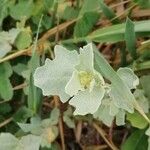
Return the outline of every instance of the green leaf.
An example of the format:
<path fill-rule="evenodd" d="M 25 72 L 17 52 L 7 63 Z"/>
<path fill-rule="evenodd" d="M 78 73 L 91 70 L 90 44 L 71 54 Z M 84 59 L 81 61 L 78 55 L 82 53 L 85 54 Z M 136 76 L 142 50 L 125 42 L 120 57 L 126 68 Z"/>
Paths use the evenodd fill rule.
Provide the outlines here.
<path fill-rule="evenodd" d="M 82 7 L 80 11 L 79 16 L 82 16 L 84 13 L 89 12 L 95 11 L 95 12 L 99 10 L 100 9 L 99 0 L 91 0 L 93 1 L 89 0 L 84 0 Z"/>
<path fill-rule="evenodd" d="M 131 56 L 132 56 L 133 59 L 136 59 L 137 58 L 136 49 L 136 39 L 135 30 L 135 26 L 133 22 L 128 18 L 127 17 L 125 31 L 125 36 L 126 46 L 128 50 L 129 51 Z"/>
<path fill-rule="evenodd" d="M 147 150 L 148 143 L 147 142 L 147 136 L 145 134 L 145 130 L 138 130 L 134 131 L 128 139 L 123 144 L 121 148 L 121 150 Z"/>
<path fill-rule="evenodd" d="M 37 68 L 34 75 L 34 84 L 38 87 L 42 89 L 43 93 L 43 95 L 59 95 L 62 102 L 66 102 L 69 98 L 70 97 L 69 95 L 65 93 L 65 86 L 69 80 L 73 72 L 74 67 L 78 62 L 78 56 L 76 51 L 69 51 L 64 48 L 65 47 L 60 46 L 56 45 L 58 46 L 55 46 L 55 58 L 52 62 L 50 59 L 46 59 L 45 64 L 44 66 L 40 67 Z"/>
<path fill-rule="evenodd" d="M 64 13 L 62 17 L 64 18 L 62 19 L 69 20 L 74 19 L 78 17 L 79 11 L 79 10 L 73 7 L 69 6 L 67 6 L 64 11 Z"/>
<path fill-rule="evenodd" d="M 85 36 L 90 32 L 97 21 L 98 21 L 99 17 L 99 13 L 95 12 L 88 12 L 84 14 L 81 18 L 81 19 L 78 20 L 74 28 L 74 35 L 75 39 L 77 37 L 81 37 Z"/>
<path fill-rule="evenodd" d="M 6 103 L 2 103 L 4 104 L 0 104 L 0 114 L 4 115 L 4 114 L 8 113 L 12 110 L 10 105 Z"/>
<path fill-rule="evenodd" d="M 29 47 L 32 42 L 32 37 L 30 31 L 24 30 L 25 31 L 21 31 L 17 38 L 16 37 L 15 45 L 17 48 L 17 49 L 21 50 L 19 49 L 24 49 Z"/>
<path fill-rule="evenodd" d="M 13 66 L 13 71 L 18 74 L 18 75 L 23 76 L 22 73 L 27 70 L 28 70 L 28 66 L 22 63 L 18 63 L 17 65 Z"/>
<path fill-rule="evenodd" d="M 4 63 L 0 64 L 0 94 L 1 98 L 2 98 L 7 101 L 8 101 L 9 99 L 10 101 L 13 96 L 13 91 L 12 86 L 10 82 L 9 78 L 12 74 L 12 69 L 9 63 L 5 62 L 7 63 Z"/>
<path fill-rule="evenodd" d="M 141 8 L 150 8 L 150 0 L 134 0 L 134 2 L 135 2 L 141 6 Z"/>
<path fill-rule="evenodd" d="M 109 8 L 103 1 L 104 0 L 99 0 L 100 6 L 105 16 L 110 20 L 114 18 L 116 17 L 116 16 L 112 9 Z M 111 23 L 119 23 L 119 20 L 117 19 L 115 19 L 111 21 L 113 22 Z"/>
<path fill-rule="evenodd" d="M 127 120 L 130 121 L 130 122 L 132 126 L 140 129 L 144 129 L 148 124 L 146 120 L 136 111 L 132 114 L 128 113 L 127 114 Z"/>
<path fill-rule="evenodd" d="M 20 2 L 10 8 L 10 13 L 11 17 L 12 17 L 17 20 L 22 20 L 23 18 L 27 19 L 31 17 L 34 6 L 33 1 L 31 0 L 27 0 L 29 1 L 18 1 Z"/>
<path fill-rule="evenodd" d="M 9 15 L 9 11 L 8 8 L 12 6 L 10 5 L 14 2 L 13 1 L 5 0 L 0 0 L 0 29 L 2 24 L 2 23 L 4 19 L 5 18 Z"/>
<path fill-rule="evenodd" d="M 13 117 L 16 122 L 24 122 L 29 118 L 33 116 L 33 114 L 32 110 L 31 110 L 28 108 L 24 106 L 22 107 L 20 107 L 18 111 L 15 113 Z"/>
<path fill-rule="evenodd" d="M 121 41 L 124 41 L 125 39 L 125 35 L 124 37 L 125 32 L 125 28 L 126 24 L 122 23 L 124 24 L 119 24 L 108 27 L 106 27 L 99 29 L 95 31 L 87 37 L 83 38 L 85 39 L 94 40 L 92 41 L 99 42 L 109 42 L 113 43 Z M 149 27 L 150 25 L 150 21 L 148 20 L 146 21 L 142 21 L 134 22 L 134 30 L 136 34 L 137 37 L 142 36 L 148 36 L 150 35 L 150 31 Z"/>
<path fill-rule="evenodd" d="M 150 75 L 145 75 L 140 78 L 140 83 L 141 83 L 144 90 L 145 94 L 148 98 L 150 101 Z"/>

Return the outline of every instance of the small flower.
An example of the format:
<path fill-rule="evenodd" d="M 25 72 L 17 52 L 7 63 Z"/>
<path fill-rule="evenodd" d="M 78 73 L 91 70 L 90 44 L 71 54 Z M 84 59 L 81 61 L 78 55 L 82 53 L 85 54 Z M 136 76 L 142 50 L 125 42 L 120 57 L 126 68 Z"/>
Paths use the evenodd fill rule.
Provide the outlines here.
<path fill-rule="evenodd" d="M 82 48 L 80 48 L 80 55 L 79 53 L 78 55 L 76 51 L 69 51 L 64 48 L 65 47 L 59 46 L 55 46 L 55 56 L 56 56 L 54 60 L 46 59 L 45 65 L 40 67 L 36 69 L 34 76 L 34 84 L 38 87 L 42 89 L 43 93 L 43 95 L 59 95 L 62 102 L 66 102 L 69 98 L 70 97 L 74 97 L 68 102 L 76 108 L 74 114 L 79 115 L 84 115 L 90 113 L 92 114 L 97 111 L 97 110 L 101 103 L 101 101 L 105 93 L 104 80 L 100 73 L 97 72 L 94 68 L 94 57 L 92 45 L 91 43 L 86 46 L 84 46 L 82 50 Z"/>

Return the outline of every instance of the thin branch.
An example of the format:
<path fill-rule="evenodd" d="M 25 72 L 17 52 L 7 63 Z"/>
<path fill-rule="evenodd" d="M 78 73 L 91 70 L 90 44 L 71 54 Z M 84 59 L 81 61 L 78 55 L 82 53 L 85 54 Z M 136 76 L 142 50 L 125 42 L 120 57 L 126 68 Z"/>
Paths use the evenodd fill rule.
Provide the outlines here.
<path fill-rule="evenodd" d="M 13 119 L 13 117 L 11 117 L 9 118 L 4 121 L 0 123 L 0 128 L 1 128 L 10 123 Z"/>
<path fill-rule="evenodd" d="M 65 143 L 64 134 L 63 123 L 62 116 L 59 117 L 59 122 L 58 122 L 60 134 L 61 140 L 62 150 L 65 150 Z M 59 97 L 58 96 L 54 96 L 55 107 L 58 107 L 58 109 L 60 105 L 59 101 Z"/>
<path fill-rule="evenodd" d="M 93 126 L 97 131 L 103 139 L 112 150 L 119 150 L 114 144 L 107 139 L 105 135 L 106 135 L 105 131 L 101 128 L 100 128 L 94 121 Z"/>

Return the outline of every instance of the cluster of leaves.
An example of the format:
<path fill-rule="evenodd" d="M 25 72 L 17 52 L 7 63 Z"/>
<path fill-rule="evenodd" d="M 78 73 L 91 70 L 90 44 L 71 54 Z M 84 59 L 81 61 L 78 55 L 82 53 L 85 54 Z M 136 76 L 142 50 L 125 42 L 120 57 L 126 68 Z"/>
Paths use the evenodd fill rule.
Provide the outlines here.
<path fill-rule="evenodd" d="M 60 149 L 56 141 L 59 136 L 59 123 L 61 119 L 70 128 L 76 130 L 76 123 L 81 120 L 89 122 L 96 121 L 110 127 L 114 121 L 117 126 L 124 126 L 127 130 L 129 129 L 131 134 L 121 146 L 121 150 L 150 149 L 150 133 L 149 122 L 150 78 L 149 72 L 150 68 L 149 54 L 150 43 L 147 39 L 150 35 L 150 20 L 144 19 L 141 21 L 132 21 L 128 18 L 132 18 L 132 8 L 137 6 L 141 9 L 147 10 L 150 6 L 150 2 L 143 0 L 134 0 L 130 2 L 125 2 L 127 6 L 126 14 L 126 22 L 116 15 L 115 11 L 102 0 L 77 0 L 73 1 L 57 0 L 0 0 L 0 123 L 0 133 L 0 149 L 5 150 L 31 150 Z M 103 54 L 99 53 L 96 47 L 97 43 L 105 44 L 112 43 L 114 48 L 109 51 L 116 51 L 119 47 L 121 56 L 121 62 L 117 65 L 118 70 L 116 71 L 112 68 L 103 56 Z M 52 96 L 58 95 L 63 103 L 69 102 L 66 108 L 60 111 L 59 106 L 50 106 L 46 109 L 51 110 L 47 116 L 43 110 L 43 95 L 46 96 L 47 101 L 51 100 L 52 105 L 55 100 Z M 104 27 L 98 23 L 106 20 L 112 25 Z M 137 39 L 144 40 L 138 48 L 137 46 Z M 62 45 L 56 45 L 59 41 Z M 94 44 L 86 44 L 94 41 Z M 84 47 L 79 49 L 80 44 Z M 118 68 L 119 65 L 126 67 Z M 136 72 L 139 76 L 137 78 Z"/>

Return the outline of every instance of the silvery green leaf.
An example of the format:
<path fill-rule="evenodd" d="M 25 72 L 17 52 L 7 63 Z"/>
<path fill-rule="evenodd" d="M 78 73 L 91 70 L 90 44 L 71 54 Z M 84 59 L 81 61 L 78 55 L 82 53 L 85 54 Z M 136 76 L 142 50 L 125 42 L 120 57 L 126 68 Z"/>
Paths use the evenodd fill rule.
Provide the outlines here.
<path fill-rule="evenodd" d="M 79 64 L 78 63 L 78 55 L 76 51 L 69 51 L 63 47 L 58 45 L 56 45 L 54 50 L 55 52 L 55 58 L 54 60 L 46 59 L 45 64 L 46 65 L 37 68 L 34 75 L 34 84 L 38 87 L 42 89 L 43 93 L 43 95 L 48 95 L 46 96 L 53 95 L 59 95 L 62 102 L 66 102 L 70 96 L 69 95 L 65 93 L 65 87 L 67 83 L 70 79 L 74 70 L 75 65 Z"/>
<path fill-rule="evenodd" d="M 69 128 L 75 128 L 75 122 L 72 120 L 74 119 L 72 119 L 68 116 L 64 115 L 66 116 L 63 116 L 63 120 Z"/>
<path fill-rule="evenodd" d="M 142 89 L 136 89 L 133 94 L 134 94 L 135 98 L 139 104 L 143 109 L 145 113 L 148 113 L 149 111 L 149 102 L 147 98 L 145 97 L 144 92 Z"/>
<path fill-rule="evenodd" d="M 6 31 L 0 32 L 0 58 L 4 57 L 7 53 L 11 51 L 12 47 L 11 44 L 13 44 L 20 31 L 21 30 L 17 29 L 13 28 L 14 29 L 9 30 L 9 32 L 4 32 Z"/>
<path fill-rule="evenodd" d="M 145 134 L 148 136 L 149 136 L 148 141 L 148 150 L 150 150 L 150 127 L 146 130 Z"/>
<path fill-rule="evenodd" d="M 39 124 L 34 124 L 30 123 L 32 124 L 26 123 L 27 124 L 23 123 L 17 123 L 22 130 L 26 133 L 30 132 L 34 134 L 40 134 L 41 132 L 41 125 Z M 37 133 L 37 131 L 38 131 L 38 132 Z"/>
<path fill-rule="evenodd" d="M 11 51 L 12 47 L 8 42 L 4 40 L 0 40 L 0 58 L 4 57 L 7 53 Z"/>
<path fill-rule="evenodd" d="M 122 109 L 120 109 L 118 113 L 116 115 L 116 125 L 120 126 L 125 124 L 125 111 Z"/>
<path fill-rule="evenodd" d="M 58 108 L 54 108 L 51 112 L 50 119 L 50 124 L 52 125 L 56 125 L 58 123 L 60 114 L 60 110 Z"/>
<path fill-rule="evenodd" d="M 150 136 L 150 126 L 146 131 L 145 133 L 146 135 Z"/>
<path fill-rule="evenodd" d="M 79 61 L 80 61 L 79 65 L 76 66 L 77 70 L 89 72 L 93 72 L 94 70 L 94 57 L 93 50 L 91 42 L 90 44 L 87 44 L 87 45 L 82 48 L 84 49 L 80 48 Z"/>
<path fill-rule="evenodd" d="M 20 29 L 13 28 L 11 29 L 7 32 L 6 31 L 0 32 L 0 40 L 4 40 L 11 44 L 12 44 L 16 41 L 15 40 L 20 32 Z"/>
<path fill-rule="evenodd" d="M 134 111 L 133 106 L 133 102 L 135 101 L 130 100 L 132 101 L 126 101 L 125 102 L 124 97 L 121 97 L 123 96 L 118 93 L 114 84 L 112 84 L 111 87 L 111 89 L 109 93 L 110 96 L 114 102 L 114 103 L 118 108 L 122 108 L 123 109 L 128 110 L 128 112 L 133 113 Z"/>
<path fill-rule="evenodd" d="M 110 102 L 110 113 L 109 111 L 110 115 L 115 116 L 119 111 L 118 106 L 117 108 L 113 101 L 112 99 Z"/>
<path fill-rule="evenodd" d="M 79 92 L 77 91 L 81 91 L 79 90 L 83 91 L 83 89 L 80 82 L 79 77 L 79 72 L 76 70 L 75 70 L 72 75 L 70 79 L 65 88 L 65 92 L 69 95 L 72 96 L 77 94 Z"/>
<path fill-rule="evenodd" d="M 134 73 L 132 69 L 125 67 L 127 68 L 119 68 L 117 72 L 117 73 L 122 80 L 123 80 L 124 84 L 126 84 L 129 88 L 130 89 L 135 89 L 136 87 L 139 83 L 139 79 Z"/>
<path fill-rule="evenodd" d="M 41 137 L 29 134 L 30 135 L 24 136 L 19 140 L 21 141 L 19 141 L 22 146 L 22 149 L 17 149 L 20 150 L 39 150 L 42 138 L 41 140 Z"/>
<path fill-rule="evenodd" d="M 16 150 L 17 145 L 18 147 L 19 141 L 16 137 L 9 133 L 1 133 L 0 136 L 0 149 L 3 150 Z"/>
<path fill-rule="evenodd" d="M 85 115 L 89 113 L 92 114 L 96 112 L 101 103 L 101 101 L 104 95 L 105 91 L 103 87 L 101 86 L 95 86 L 91 92 L 87 89 L 84 91 L 79 91 L 69 102 L 69 104 L 74 106 L 76 109 L 74 113 L 74 115 Z"/>
<path fill-rule="evenodd" d="M 73 113 L 73 111 L 71 107 L 69 107 L 63 114 L 63 120 L 69 128 L 75 128 L 75 123 L 72 117 Z"/>
<path fill-rule="evenodd" d="M 111 126 L 113 119 L 114 121 L 114 116 L 110 115 L 110 110 L 109 101 L 108 100 L 104 100 L 103 102 L 102 100 L 102 103 L 100 107 L 98 109 L 94 114 L 94 116 L 93 114 L 94 118 L 96 118 L 103 122 L 105 125 L 110 126 Z"/>
<path fill-rule="evenodd" d="M 150 136 L 148 139 L 148 149 L 146 150 L 150 150 Z"/>

